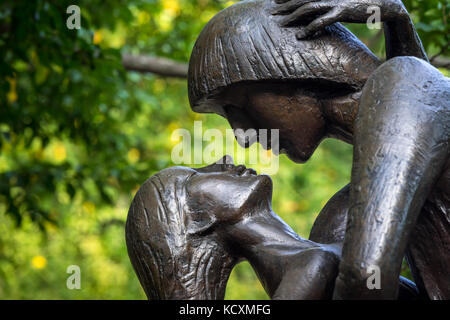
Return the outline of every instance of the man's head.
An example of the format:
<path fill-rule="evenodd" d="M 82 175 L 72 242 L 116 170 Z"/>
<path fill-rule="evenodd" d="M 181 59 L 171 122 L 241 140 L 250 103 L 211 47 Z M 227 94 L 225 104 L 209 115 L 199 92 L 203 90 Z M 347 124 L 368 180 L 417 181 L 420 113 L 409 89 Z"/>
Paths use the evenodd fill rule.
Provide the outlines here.
<path fill-rule="evenodd" d="M 351 33 L 339 24 L 325 28 L 323 32 L 311 39 L 299 41 L 295 36 L 298 28 L 281 28 L 278 22 L 279 17 L 270 15 L 272 0 L 252 0 L 240 2 L 218 13 L 205 27 L 199 36 L 192 52 L 189 67 L 188 80 L 189 98 L 192 109 L 197 112 L 206 112 L 219 114 L 227 118 L 234 129 L 280 129 L 280 146 L 294 161 L 302 162 L 308 159 L 318 144 L 327 134 L 329 120 L 323 112 L 323 102 L 328 101 L 360 91 L 370 74 L 379 64 L 378 59 Z"/>

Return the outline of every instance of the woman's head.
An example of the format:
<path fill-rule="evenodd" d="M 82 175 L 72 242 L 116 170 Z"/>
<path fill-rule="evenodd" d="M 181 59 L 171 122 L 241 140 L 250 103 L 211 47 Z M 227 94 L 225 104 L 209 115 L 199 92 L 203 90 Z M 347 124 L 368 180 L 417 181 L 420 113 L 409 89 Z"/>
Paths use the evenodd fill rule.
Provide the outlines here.
<path fill-rule="evenodd" d="M 256 208 L 263 206 L 271 206 L 272 182 L 269 176 L 265 175 L 257 175 L 253 169 L 249 169 L 242 165 L 236 166 L 230 163 L 226 164 L 217 163 L 210 166 L 196 170 L 186 183 L 186 213 L 187 223 L 191 228 L 190 233 L 204 233 L 220 224 L 231 224 L 239 221 L 253 214 Z"/>
<path fill-rule="evenodd" d="M 188 80 L 189 98 L 192 109 L 197 112 L 212 112 L 226 117 L 235 129 L 251 126 L 256 129 L 280 129 L 280 144 L 294 161 L 302 162 L 307 160 L 319 142 L 327 133 L 327 120 L 321 109 L 322 102 L 360 91 L 369 76 L 379 64 L 378 59 L 350 32 L 340 24 L 332 25 L 313 38 L 305 40 L 297 40 L 295 35 L 298 29 L 281 27 L 277 17 L 269 14 L 273 4 L 273 0 L 251 0 L 240 2 L 218 13 L 205 27 L 199 36 L 192 52 L 189 67 Z"/>
<path fill-rule="evenodd" d="M 263 203 L 270 206 L 272 186 L 270 178 L 266 176 L 257 176 L 253 170 L 225 163 L 217 163 L 207 167 L 198 169 L 182 167 L 174 167 L 163 170 L 148 179 L 141 187 L 134 198 L 128 214 L 126 229 L 126 237 L 129 256 L 140 281 L 149 299 L 184 299 L 188 298 L 205 299 L 223 299 L 227 279 L 232 268 L 240 259 L 235 253 L 231 252 L 216 233 L 215 229 L 236 223 L 252 213 L 255 207 Z"/>

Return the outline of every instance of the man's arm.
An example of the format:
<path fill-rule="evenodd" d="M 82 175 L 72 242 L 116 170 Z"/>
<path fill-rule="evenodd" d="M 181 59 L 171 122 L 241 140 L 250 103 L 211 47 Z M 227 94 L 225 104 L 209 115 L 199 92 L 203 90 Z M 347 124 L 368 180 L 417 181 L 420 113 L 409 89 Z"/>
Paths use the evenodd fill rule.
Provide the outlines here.
<path fill-rule="evenodd" d="M 350 183 L 340 190 L 329 200 L 316 219 L 310 233 L 309 240 L 319 243 L 326 244 L 333 244 L 342 245 L 345 235 L 348 213 L 350 205 Z M 424 298 L 426 295 L 418 290 L 415 283 L 401 276 L 399 277 L 399 291 L 398 300 L 415 300 Z"/>
<path fill-rule="evenodd" d="M 336 193 L 327 203 L 321 211 L 314 222 L 314 223 L 310 232 L 309 240 L 319 243 L 326 244 L 333 244 L 338 243 L 342 244 L 345 236 L 348 212 L 350 205 L 350 185 L 348 184 Z"/>
<path fill-rule="evenodd" d="M 407 242 L 423 205 L 434 184 L 441 175 L 449 154 L 450 96 L 448 82 L 436 69 L 418 59 L 410 57 L 397 57 L 383 64 L 369 79 L 363 91 L 358 116 L 355 124 L 354 143 L 354 154 L 350 198 L 351 203 L 339 271 L 334 293 L 335 299 L 368 299 L 373 298 L 396 299 L 398 291 L 397 281 Z M 380 285 L 379 289 L 368 284 L 372 275 L 374 282 L 379 275 Z"/>

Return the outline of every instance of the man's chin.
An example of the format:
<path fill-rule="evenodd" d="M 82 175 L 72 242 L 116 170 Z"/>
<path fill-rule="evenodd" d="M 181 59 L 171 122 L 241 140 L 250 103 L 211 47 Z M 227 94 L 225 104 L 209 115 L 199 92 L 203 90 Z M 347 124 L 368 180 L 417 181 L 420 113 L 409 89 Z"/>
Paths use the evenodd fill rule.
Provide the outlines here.
<path fill-rule="evenodd" d="M 308 161 L 310 159 L 311 155 L 312 154 L 300 153 L 292 152 L 288 150 L 281 150 L 280 153 L 284 154 L 292 161 L 296 163 L 304 163 Z"/>

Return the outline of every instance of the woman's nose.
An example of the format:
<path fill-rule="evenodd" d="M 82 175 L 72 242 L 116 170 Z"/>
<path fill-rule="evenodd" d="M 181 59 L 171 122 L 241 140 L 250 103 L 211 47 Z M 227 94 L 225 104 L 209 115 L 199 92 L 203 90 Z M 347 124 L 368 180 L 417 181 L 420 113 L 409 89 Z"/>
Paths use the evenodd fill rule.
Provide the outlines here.
<path fill-rule="evenodd" d="M 234 167 L 234 162 L 233 158 L 229 155 L 225 155 L 225 156 L 217 161 L 216 164 L 220 164 L 233 165 Z"/>
<path fill-rule="evenodd" d="M 240 175 L 242 175 L 245 171 L 247 169 L 245 165 L 240 165 L 234 168 L 235 170 L 234 169 L 235 174 Z"/>

